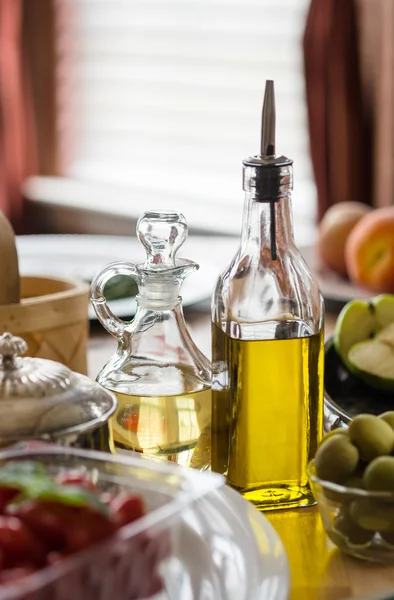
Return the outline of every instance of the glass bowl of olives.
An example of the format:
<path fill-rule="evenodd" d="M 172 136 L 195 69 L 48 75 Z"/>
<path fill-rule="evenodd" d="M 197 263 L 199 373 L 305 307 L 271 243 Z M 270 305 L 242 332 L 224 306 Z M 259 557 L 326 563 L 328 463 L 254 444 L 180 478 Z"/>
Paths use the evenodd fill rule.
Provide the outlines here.
<path fill-rule="evenodd" d="M 308 472 L 313 492 L 316 499 L 327 535 L 335 545 L 345 552 L 359 558 L 377 562 L 394 563 L 394 410 L 379 416 L 363 414 L 356 417 L 350 422 L 348 428 L 342 428 L 332 431 L 324 437 L 317 451 L 315 458 L 309 465 Z"/>

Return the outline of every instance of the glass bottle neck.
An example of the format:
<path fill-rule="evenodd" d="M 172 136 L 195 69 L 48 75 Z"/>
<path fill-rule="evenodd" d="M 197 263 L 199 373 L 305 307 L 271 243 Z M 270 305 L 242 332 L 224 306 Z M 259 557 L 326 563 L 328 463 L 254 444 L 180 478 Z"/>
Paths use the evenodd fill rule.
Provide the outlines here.
<path fill-rule="evenodd" d="M 275 254 L 279 254 L 284 250 L 294 245 L 291 202 L 290 194 L 280 198 L 277 202 L 258 202 L 252 194 L 247 193 L 245 197 L 241 241 L 241 247 L 245 247 L 251 245 L 258 246 L 261 252 L 271 252 L 271 258 L 275 260 Z"/>

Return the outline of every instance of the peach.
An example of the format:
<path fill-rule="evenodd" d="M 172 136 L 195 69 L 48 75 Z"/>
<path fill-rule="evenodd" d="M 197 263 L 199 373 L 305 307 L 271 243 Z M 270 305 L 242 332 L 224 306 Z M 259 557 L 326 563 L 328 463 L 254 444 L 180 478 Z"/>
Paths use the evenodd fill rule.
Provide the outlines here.
<path fill-rule="evenodd" d="M 372 210 L 370 206 L 357 202 L 342 202 L 333 205 L 327 210 L 320 223 L 318 234 L 318 251 L 324 265 L 336 272 L 344 276 L 347 274 L 345 258 L 345 247 L 348 236 L 359 220 Z"/>
<path fill-rule="evenodd" d="M 363 217 L 352 230 L 347 241 L 345 251 L 346 264 L 351 281 L 379 293 L 394 293 L 394 206 L 378 209 Z"/>

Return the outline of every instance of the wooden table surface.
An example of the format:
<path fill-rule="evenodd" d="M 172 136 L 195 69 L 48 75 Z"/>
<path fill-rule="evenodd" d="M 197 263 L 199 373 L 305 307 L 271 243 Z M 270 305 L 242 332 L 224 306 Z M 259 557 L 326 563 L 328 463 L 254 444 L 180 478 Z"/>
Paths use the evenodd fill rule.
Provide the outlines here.
<path fill-rule="evenodd" d="M 388 598 L 390 593 L 394 599 L 394 566 L 378 565 L 354 559 L 342 553 L 333 546 L 326 536 L 317 508 L 266 512 L 265 514 L 277 531 L 285 546 L 290 564 L 292 582 L 290 600 L 343 600 L 351 598 Z M 89 374 L 93 378 L 115 350 L 116 346 L 115 340 L 98 326 L 94 326 L 91 333 L 89 348 Z M 203 352 L 210 357 L 210 316 L 207 309 L 191 310 L 185 311 L 188 326 L 194 340 Z M 326 314 L 326 336 L 331 333 L 336 318 L 335 314 Z"/>

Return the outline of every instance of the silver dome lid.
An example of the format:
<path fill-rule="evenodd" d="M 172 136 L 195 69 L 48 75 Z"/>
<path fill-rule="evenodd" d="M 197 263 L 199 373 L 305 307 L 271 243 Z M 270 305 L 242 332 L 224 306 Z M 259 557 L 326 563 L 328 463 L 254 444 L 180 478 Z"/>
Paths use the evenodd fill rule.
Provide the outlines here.
<path fill-rule="evenodd" d="M 27 343 L 21 338 L 13 336 L 9 333 L 4 333 L 0 338 L 0 441 L 15 440 L 30 438 L 51 438 L 64 434 L 81 432 L 95 427 L 108 420 L 115 410 L 117 405 L 116 397 L 97 383 L 85 376 L 75 373 L 62 364 L 49 360 L 27 357 L 23 358 L 19 356 L 27 351 Z"/>

